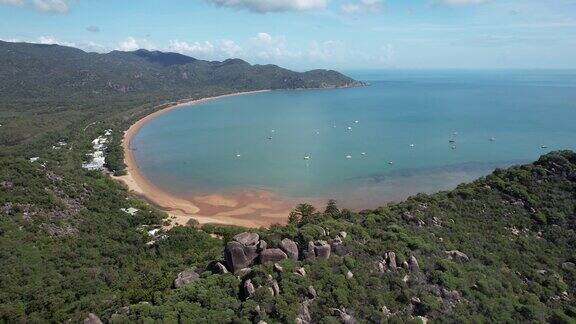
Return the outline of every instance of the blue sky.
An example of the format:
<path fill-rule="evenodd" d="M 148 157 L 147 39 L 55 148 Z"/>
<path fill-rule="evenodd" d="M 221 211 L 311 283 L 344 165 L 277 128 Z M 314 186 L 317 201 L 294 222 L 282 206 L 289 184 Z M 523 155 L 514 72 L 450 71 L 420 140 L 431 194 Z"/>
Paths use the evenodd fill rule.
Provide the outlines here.
<path fill-rule="evenodd" d="M 252 63 L 273 63 L 300 70 L 310 68 L 361 69 L 412 68 L 418 69 L 455 68 L 478 69 L 507 68 L 576 68 L 576 0 L 119 0 L 0 0 L 0 40 L 63 44 L 81 48 L 88 51 L 133 50 L 141 48 L 178 52 L 203 59 L 219 60 L 230 57 L 240 57 Z"/>

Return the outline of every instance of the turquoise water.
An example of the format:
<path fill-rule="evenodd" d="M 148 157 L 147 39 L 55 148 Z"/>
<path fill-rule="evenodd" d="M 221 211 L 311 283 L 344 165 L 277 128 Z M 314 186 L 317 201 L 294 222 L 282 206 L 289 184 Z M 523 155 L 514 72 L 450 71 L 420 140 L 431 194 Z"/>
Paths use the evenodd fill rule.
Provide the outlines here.
<path fill-rule="evenodd" d="M 210 192 L 232 192 L 243 189 L 267 189 L 289 197 L 334 197 L 351 207 L 372 206 L 420 192 L 430 192 L 450 188 L 488 173 L 494 168 L 533 160 L 542 154 L 556 149 L 576 149 L 576 72 L 572 71 L 393 71 L 352 73 L 353 76 L 371 83 L 368 87 L 348 89 L 291 91 L 278 91 L 225 98 L 167 112 L 143 126 L 132 142 L 136 159 L 143 173 L 154 183 L 165 190 L 182 196 Z"/>

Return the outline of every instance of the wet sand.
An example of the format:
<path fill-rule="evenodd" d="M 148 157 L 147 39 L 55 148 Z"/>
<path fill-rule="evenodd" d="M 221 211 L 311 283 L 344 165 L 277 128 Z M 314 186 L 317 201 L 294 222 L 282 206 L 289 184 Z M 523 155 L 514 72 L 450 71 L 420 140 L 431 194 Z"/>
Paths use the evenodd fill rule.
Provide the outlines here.
<path fill-rule="evenodd" d="M 159 115 L 171 110 L 225 97 L 263 92 L 268 90 L 243 92 L 190 101 L 171 105 L 163 109 L 150 114 L 134 123 L 124 134 L 122 145 L 124 152 L 127 175 L 114 178 L 125 184 L 131 192 L 142 197 L 154 205 L 167 212 L 171 223 L 169 227 L 177 225 L 186 225 L 190 220 L 194 220 L 201 224 L 212 223 L 217 224 L 232 225 L 255 228 L 260 227 L 268 227 L 274 224 L 285 224 L 289 214 L 296 202 L 282 199 L 270 192 L 259 190 L 244 191 L 232 194 L 225 194 L 213 193 L 188 197 L 180 197 L 164 191 L 153 184 L 142 174 L 136 162 L 131 145 L 132 138 L 137 134 L 141 127 Z"/>

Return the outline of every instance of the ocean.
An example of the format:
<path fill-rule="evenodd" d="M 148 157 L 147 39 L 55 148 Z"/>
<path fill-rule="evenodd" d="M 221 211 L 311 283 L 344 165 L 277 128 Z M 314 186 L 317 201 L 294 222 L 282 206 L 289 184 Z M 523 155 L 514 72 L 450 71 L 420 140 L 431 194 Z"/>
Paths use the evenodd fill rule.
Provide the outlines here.
<path fill-rule="evenodd" d="M 277 91 L 224 98 L 166 112 L 144 125 L 132 140 L 135 158 L 142 173 L 159 188 L 179 196 L 209 193 L 232 193 L 242 190 L 267 190 L 292 199 L 304 198 L 337 199 L 341 205 L 355 209 L 370 208 L 422 192 L 430 193 L 449 189 L 487 174 L 496 168 L 529 162 L 550 151 L 564 149 L 576 149 L 576 71 L 351 71 L 348 75 L 371 83 L 367 87 L 344 89 Z"/>

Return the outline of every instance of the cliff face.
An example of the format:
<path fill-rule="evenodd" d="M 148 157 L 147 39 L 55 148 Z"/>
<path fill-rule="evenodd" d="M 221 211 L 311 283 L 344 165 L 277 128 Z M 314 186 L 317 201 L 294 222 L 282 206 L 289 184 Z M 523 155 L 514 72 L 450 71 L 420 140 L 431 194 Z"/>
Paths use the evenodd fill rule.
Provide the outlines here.
<path fill-rule="evenodd" d="M 144 50 L 129 52 L 114 51 L 106 54 L 87 53 L 78 49 L 56 45 L 48 45 L 0 42 L 0 94 L 6 98 L 54 97 L 109 96 L 126 96 L 164 92 L 191 96 L 196 93 L 225 92 L 270 89 L 325 88 L 357 86 L 363 84 L 335 71 L 325 70 L 316 70 L 303 73 L 294 72 L 274 65 L 252 65 L 240 59 L 229 59 L 222 62 L 198 60 L 187 56 L 175 53 L 152 52 Z"/>

